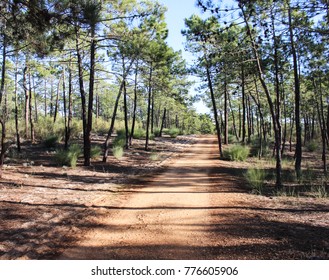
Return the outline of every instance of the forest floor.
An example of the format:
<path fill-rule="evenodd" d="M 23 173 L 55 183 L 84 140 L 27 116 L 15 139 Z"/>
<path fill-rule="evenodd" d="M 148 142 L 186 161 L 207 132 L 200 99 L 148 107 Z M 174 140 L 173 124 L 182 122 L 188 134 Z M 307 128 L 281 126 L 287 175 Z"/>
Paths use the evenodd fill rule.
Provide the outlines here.
<path fill-rule="evenodd" d="M 0 259 L 272 259 L 329 259 L 329 200 L 311 197 L 261 196 L 252 194 L 246 185 L 242 175 L 251 164 L 219 160 L 216 140 L 213 136 L 191 137 L 165 138 L 153 143 L 152 152 L 143 151 L 141 142 L 136 141 L 135 149 L 129 150 L 121 160 L 110 157 L 107 165 L 97 161 L 89 169 L 80 166 L 76 168 L 58 167 L 50 163 L 52 155 L 34 145 L 27 146 L 26 157 L 18 160 L 11 159 L 4 168 L 0 184 Z"/>

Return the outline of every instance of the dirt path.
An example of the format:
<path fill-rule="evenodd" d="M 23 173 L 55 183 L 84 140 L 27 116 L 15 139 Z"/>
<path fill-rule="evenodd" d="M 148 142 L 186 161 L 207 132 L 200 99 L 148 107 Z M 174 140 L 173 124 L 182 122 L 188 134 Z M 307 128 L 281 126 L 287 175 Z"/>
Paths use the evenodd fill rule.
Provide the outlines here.
<path fill-rule="evenodd" d="M 328 206 L 324 205 L 313 205 L 313 208 L 302 203 L 295 205 L 271 198 L 259 197 L 249 194 L 241 184 L 241 178 L 234 175 L 234 163 L 216 161 L 217 149 L 215 138 L 200 138 L 188 152 L 175 159 L 164 173 L 153 177 L 151 181 L 143 180 L 125 191 L 130 194 L 121 205 L 114 205 L 111 199 L 104 199 L 98 206 L 102 211 L 102 215 L 97 221 L 97 227 L 91 230 L 74 246 L 64 251 L 59 259 L 290 259 L 328 258 L 329 233 L 328 226 L 320 224 L 328 220 Z"/>
<path fill-rule="evenodd" d="M 213 139 L 202 139 L 183 156 L 177 159 L 167 171 L 157 176 L 145 187 L 135 191 L 125 205 L 108 211 L 108 216 L 100 221 L 101 226 L 89 232 L 84 240 L 79 243 L 77 247 L 65 251 L 61 258 L 67 259 L 170 259 L 205 258 L 208 252 L 199 248 L 209 244 L 209 235 L 205 230 L 206 225 L 210 225 L 211 220 L 210 197 L 211 185 L 208 172 L 213 164 L 212 158 L 214 151 Z M 111 201 L 103 201 L 105 205 Z"/>

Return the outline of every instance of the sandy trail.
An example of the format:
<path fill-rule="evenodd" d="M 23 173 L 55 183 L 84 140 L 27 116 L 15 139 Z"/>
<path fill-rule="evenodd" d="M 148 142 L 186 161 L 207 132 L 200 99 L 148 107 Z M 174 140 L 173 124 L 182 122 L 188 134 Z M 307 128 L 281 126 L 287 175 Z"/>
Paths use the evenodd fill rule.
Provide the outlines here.
<path fill-rule="evenodd" d="M 251 195 L 240 178 L 244 168 L 243 164 L 218 160 L 218 148 L 215 137 L 200 137 L 192 147 L 169 162 L 169 167 L 160 175 L 150 174 L 149 178 L 136 178 L 132 184 L 122 189 L 116 200 L 110 195 L 90 207 L 97 209 L 98 216 L 87 232 L 75 245 L 67 248 L 58 259 L 259 259 L 327 259 L 329 231 L 327 225 L 329 213 L 327 203 L 310 206 L 308 202 L 304 204 L 300 201 Z"/>
<path fill-rule="evenodd" d="M 207 230 L 211 224 L 211 214 L 213 210 L 211 206 L 211 196 L 213 184 L 210 179 L 209 173 L 214 166 L 214 157 L 217 153 L 214 138 L 202 138 L 186 153 L 174 161 L 170 168 L 160 175 L 156 176 L 147 186 L 136 191 L 124 205 L 108 211 L 107 218 L 103 218 L 99 227 L 87 233 L 86 238 L 80 242 L 76 247 L 66 250 L 60 259 L 201 259 L 206 258 L 209 254 L 210 237 L 211 233 Z"/>

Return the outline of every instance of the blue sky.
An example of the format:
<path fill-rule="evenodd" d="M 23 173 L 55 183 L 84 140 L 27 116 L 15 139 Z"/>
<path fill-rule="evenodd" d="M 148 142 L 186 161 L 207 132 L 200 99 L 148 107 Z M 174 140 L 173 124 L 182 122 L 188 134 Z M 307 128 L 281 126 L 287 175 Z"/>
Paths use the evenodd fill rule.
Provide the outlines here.
<path fill-rule="evenodd" d="M 185 28 L 184 19 L 189 17 L 193 14 L 197 14 L 202 15 L 198 7 L 196 7 L 196 0 L 157 0 L 162 4 L 167 7 L 166 20 L 168 27 L 169 31 L 169 35 L 167 41 L 172 48 L 177 51 L 182 49 L 183 55 L 187 62 L 191 64 L 193 56 L 189 53 L 184 51 L 184 44 L 185 38 L 181 34 L 181 30 Z M 195 106 L 198 112 L 202 113 L 209 112 L 209 110 L 202 102 L 198 102 Z M 193 88 L 190 94 L 194 94 Z"/>

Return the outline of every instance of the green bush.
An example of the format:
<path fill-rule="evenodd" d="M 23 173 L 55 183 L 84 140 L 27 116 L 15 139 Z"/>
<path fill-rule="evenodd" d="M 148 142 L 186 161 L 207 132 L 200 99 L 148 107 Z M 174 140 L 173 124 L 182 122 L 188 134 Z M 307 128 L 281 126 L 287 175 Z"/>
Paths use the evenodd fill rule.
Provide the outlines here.
<path fill-rule="evenodd" d="M 133 137 L 135 139 L 145 139 L 146 137 L 146 131 L 140 128 L 136 129 L 135 129 Z"/>
<path fill-rule="evenodd" d="M 252 193 L 258 194 L 262 194 L 265 183 L 266 174 L 265 170 L 256 168 L 250 168 L 252 169 L 248 169 L 244 176 L 252 190 Z"/>
<path fill-rule="evenodd" d="M 113 156 L 118 159 L 119 159 L 123 156 L 124 152 L 123 147 L 119 146 L 114 146 L 112 149 Z"/>
<path fill-rule="evenodd" d="M 238 145 L 234 145 L 232 146 L 226 150 L 223 151 L 223 154 L 224 158 L 229 160 L 236 161 L 245 161 L 249 155 L 250 151 L 250 148 L 246 146 Z"/>
<path fill-rule="evenodd" d="M 100 156 L 102 152 L 102 148 L 99 146 L 92 146 L 91 149 L 91 158 L 94 159 L 95 159 Z"/>
<path fill-rule="evenodd" d="M 60 150 L 56 151 L 55 158 L 57 164 L 62 165 L 66 165 L 72 167 L 76 167 L 77 161 L 79 157 L 82 153 L 82 151 L 81 147 L 77 144 L 73 144 L 67 149 L 69 150 Z"/>
<path fill-rule="evenodd" d="M 306 147 L 307 151 L 312 152 L 316 151 L 319 146 L 319 145 L 316 141 L 312 140 L 311 141 L 307 143 Z"/>
<path fill-rule="evenodd" d="M 169 128 L 168 134 L 169 134 L 171 138 L 175 138 L 179 135 L 180 131 L 178 128 L 171 128 L 170 130 Z"/>
<path fill-rule="evenodd" d="M 154 136 L 156 137 L 160 137 L 160 128 L 155 128 L 153 132 Z"/>
<path fill-rule="evenodd" d="M 55 148 L 58 143 L 59 139 L 59 137 L 57 135 L 53 135 L 48 137 L 43 141 L 44 146 L 47 148 Z"/>

